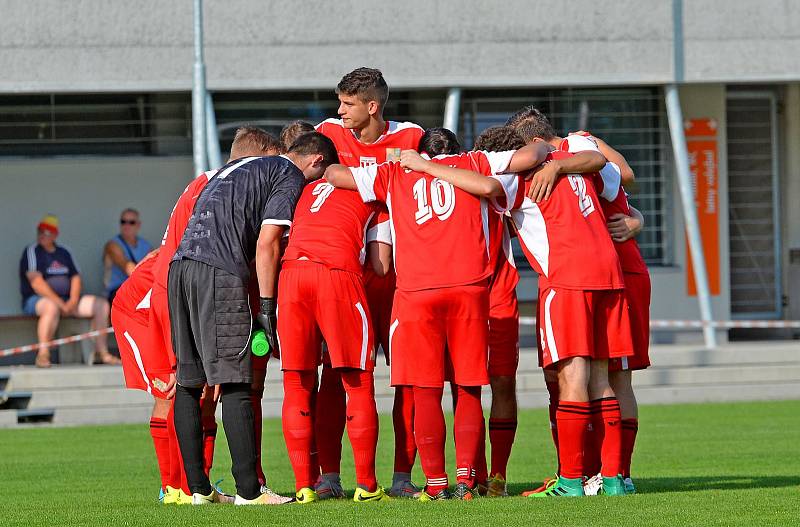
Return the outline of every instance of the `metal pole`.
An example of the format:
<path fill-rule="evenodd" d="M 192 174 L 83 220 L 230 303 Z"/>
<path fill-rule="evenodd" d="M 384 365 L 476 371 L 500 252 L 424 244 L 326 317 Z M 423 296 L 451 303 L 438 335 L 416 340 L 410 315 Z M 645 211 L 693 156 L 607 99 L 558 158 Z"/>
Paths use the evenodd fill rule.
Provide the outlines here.
<path fill-rule="evenodd" d="M 210 92 L 206 92 L 205 103 L 206 133 L 207 150 L 208 158 L 208 163 L 211 168 L 217 168 L 222 167 L 223 163 L 219 145 L 219 140 L 213 102 Z"/>
<path fill-rule="evenodd" d="M 445 106 L 443 127 L 448 129 L 457 134 L 458 132 L 459 114 L 461 98 L 461 88 L 450 88 L 447 95 Z"/>
<path fill-rule="evenodd" d="M 194 0 L 194 57 L 192 99 L 192 120 L 193 154 L 195 177 L 199 175 L 208 169 L 206 150 L 205 90 L 205 67 L 203 61 L 203 32 L 202 9 L 202 0 Z"/>
<path fill-rule="evenodd" d="M 692 261 L 700 311 L 701 319 L 704 323 L 703 331 L 706 347 L 710 349 L 717 347 L 715 329 L 708 324 L 713 320 L 710 291 L 702 242 L 698 223 L 694 192 L 691 178 L 688 154 L 684 131 L 684 126 L 677 84 L 666 85 L 666 104 L 671 138 L 684 217 Z"/>

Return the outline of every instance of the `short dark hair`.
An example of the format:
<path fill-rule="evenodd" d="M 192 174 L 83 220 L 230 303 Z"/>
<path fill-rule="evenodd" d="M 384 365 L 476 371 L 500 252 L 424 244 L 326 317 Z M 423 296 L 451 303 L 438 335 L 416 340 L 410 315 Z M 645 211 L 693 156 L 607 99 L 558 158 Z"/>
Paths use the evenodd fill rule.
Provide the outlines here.
<path fill-rule="evenodd" d="M 281 146 L 277 139 L 271 134 L 262 129 L 251 126 L 244 126 L 237 129 L 231 147 L 231 158 L 233 159 L 250 156 L 267 156 L 269 151 L 282 152 Z"/>
<path fill-rule="evenodd" d="M 140 214 L 138 210 L 131 207 L 127 207 L 129 208 L 125 208 L 120 214 L 120 218 L 126 214 L 133 214 L 137 216 L 139 218 Z"/>
<path fill-rule="evenodd" d="M 319 154 L 323 156 L 323 160 L 322 164 L 326 167 L 339 161 L 335 145 L 330 138 L 318 132 L 314 131 L 300 135 L 293 143 L 287 152 L 302 155 L 314 155 Z"/>
<path fill-rule="evenodd" d="M 477 138 L 474 145 L 474 150 L 492 151 L 496 152 L 510 150 L 515 150 L 523 147 L 525 143 L 515 129 L 510 126 L 496 126 L 485 129 Z"/>
<path fill-rule="evenodd" d="M 419 142 L 418 149 L 419 153 L 425 153 L 431 156 L 444 155 L 452 155 L 460 152 L 461 146 L 455 133 L 446 128 L 440 127 L 433 127 L 426 130 L 421 138 Z"/>
<path fill-rule="evenodd" d="M 280 142 L 283 147 L 283 151 L 288 151 L 291 146 L 298 137 L 306 133 L 315 131 L 315 126 L 308 122 L 300 120 L 295 120 L 285 125 L 280 133 Z"/>
<path fill-rule="evenodd" d="M 342 77 L 335 90 L 336 94 L 342 94 L 350 96 L 358 96 L 362 101 L 367 102 L 372 100 L 377 101 L 382 109 L 388 100 L 389 91 L 388 86 L 380 70 L 371 68 L 362 67 L 356 69 Z"/>
<path fill-rule="evenodd" d="M 556 137 L 556 132 L 546 115 L 536 108 L 532 106 L 527 106 L 518 111 L 507 120 L 506 125 L 513 127 L 527 144 L 537 137 L 547 142 Z"/>

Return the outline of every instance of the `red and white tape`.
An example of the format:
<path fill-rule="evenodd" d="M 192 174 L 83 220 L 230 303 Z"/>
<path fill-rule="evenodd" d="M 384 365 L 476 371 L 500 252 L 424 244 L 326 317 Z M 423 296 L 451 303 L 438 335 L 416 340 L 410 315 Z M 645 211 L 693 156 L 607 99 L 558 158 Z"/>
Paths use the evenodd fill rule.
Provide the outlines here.
<path fill-rule="evenodd" d="M 771 329 L 800 328 L 800 321 L 758 320 L 711 321 L 707 323 L 699 320 L 651 320 L 650 325 L 651 329 L 701 329 L 707 326 L 722 329 L 744 328 L 749 329 Z M 527 326 L 535 325 L 536 317 L 520 317 L 520 324 Z"/>
<path fill-rule="evenodd" d="M 114 331 L 112 327 L 102 329 L 58 339 L 45 343 L 46 347 L 50 347 L 77 342 L 102 335 L 112 333 Z M 35 343 L 37 344 L 32 344 L 0 350 L 0 357 L 4 357 L 17 354 L 38 350 L 41 344 Z"/>

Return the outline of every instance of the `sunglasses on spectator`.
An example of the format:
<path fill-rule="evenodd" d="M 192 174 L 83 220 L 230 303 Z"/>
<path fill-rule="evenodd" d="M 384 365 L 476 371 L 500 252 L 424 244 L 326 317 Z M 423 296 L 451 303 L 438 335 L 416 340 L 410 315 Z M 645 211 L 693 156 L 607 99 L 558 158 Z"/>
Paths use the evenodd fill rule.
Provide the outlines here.
<path fill-rule="evenodd" d="M 138 224 L 138 220 L 132 220 L 120 219 L 120 224 L 123 225 L 134 225 Z"/>

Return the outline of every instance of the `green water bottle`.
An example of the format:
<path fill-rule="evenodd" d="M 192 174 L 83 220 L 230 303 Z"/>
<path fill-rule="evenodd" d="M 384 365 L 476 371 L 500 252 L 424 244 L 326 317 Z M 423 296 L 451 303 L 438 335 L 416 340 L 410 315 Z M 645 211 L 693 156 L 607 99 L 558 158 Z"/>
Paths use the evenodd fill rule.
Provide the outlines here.
<path fill-rule="evenodd" d="M 265 331 L 262 329 L 258 329 L 253 333 L 251 341 L 251 350 L 253 355 L 260 357 L 268 355 L 271 351 Z"/>

